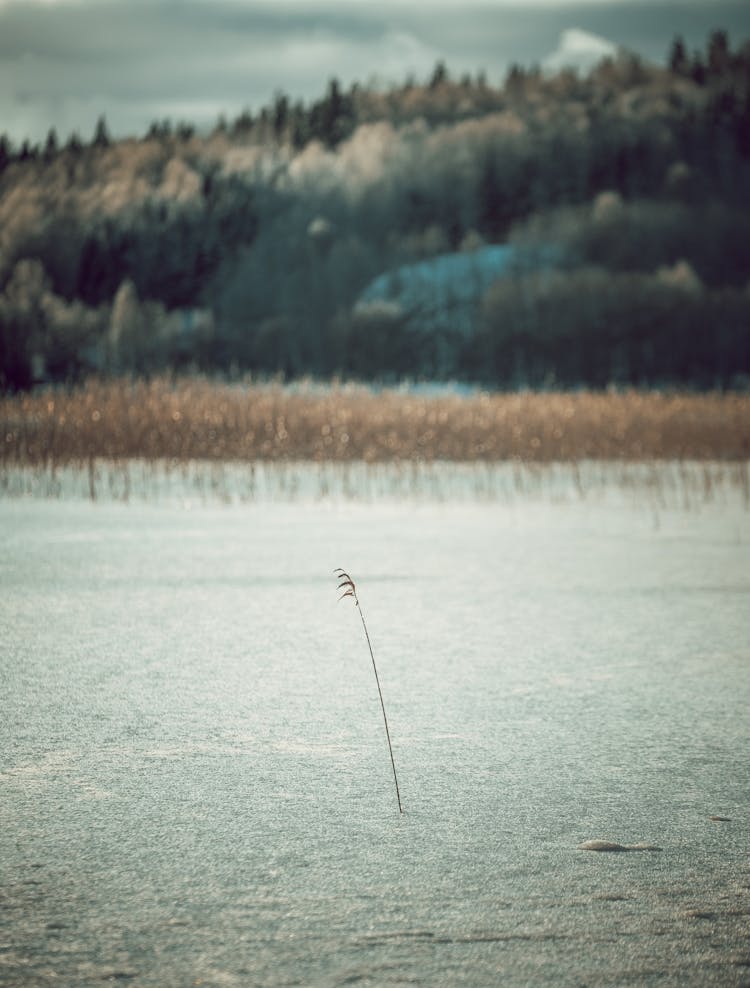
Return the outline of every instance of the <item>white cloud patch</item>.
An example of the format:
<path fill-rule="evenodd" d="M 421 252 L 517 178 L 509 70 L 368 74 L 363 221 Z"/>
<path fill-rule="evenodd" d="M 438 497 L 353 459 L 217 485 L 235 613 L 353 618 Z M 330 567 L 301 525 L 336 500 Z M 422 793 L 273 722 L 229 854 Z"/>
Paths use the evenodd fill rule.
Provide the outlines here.
<path fill-rule="evenodd" d="M 441 52 L 434 47 L 425 43 L 412 34 L 397 30 L 390 32 L 384 37 L 378 65 L 378 73 L 388 79 L 401 82 L 405 73 L 412 72 L 419 76 L 426 76 L 441 56 Z"/>
<path fill-rule="evenodd" d="M 614 56 L 617 51 L 617 46 L 605 38 L 593 33 L 576 28 L 563 30 L 556 49 L 544 59 L 543 64 L 544 68 L 549 71 L 556 71 L 565 68 L 575 68 L 582 72 L 588 71 L 604 58 Z"/>

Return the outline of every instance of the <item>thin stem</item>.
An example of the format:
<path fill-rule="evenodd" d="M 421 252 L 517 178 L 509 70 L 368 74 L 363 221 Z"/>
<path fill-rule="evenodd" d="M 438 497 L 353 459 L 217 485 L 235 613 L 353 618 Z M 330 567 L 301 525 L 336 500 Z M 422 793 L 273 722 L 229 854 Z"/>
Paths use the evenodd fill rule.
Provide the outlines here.
<path fill-rule="evenodd" d="M 404 813 L 401 801 L 396 769 L 391 740 L 382 691 L 371 642 L 369 634 L 359 601 L 354 582 L 347 572 L 338 568 L 335 572 L 340 583 L 338 589 L 343 592 L 339 600 L 350 596 L 354 601 L 359 612 L 366 638 L 371 658 L 376 681 L 385 728 L 400 815 Z"/>
<path fill-rule="evenodd" d="M 392 767 L 399 810 L 402 815 L 403 809 L 400 797 L 400 793 L 388 723 L 378 674 L 371 643 L 363 613 L 358 600 L 355 595 L 355 602 L 360 615 L 365 633 L 368 646 L 370 653 L 382 711 Z"/>

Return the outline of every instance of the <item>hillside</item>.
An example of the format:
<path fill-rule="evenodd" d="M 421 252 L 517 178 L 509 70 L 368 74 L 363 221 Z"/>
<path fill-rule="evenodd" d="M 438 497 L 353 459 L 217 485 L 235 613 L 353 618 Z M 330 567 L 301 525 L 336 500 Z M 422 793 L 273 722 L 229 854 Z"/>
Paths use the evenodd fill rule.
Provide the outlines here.
<path fill-rule="evenodd" d="M 112 141 L 101 119 L 90 144 L 73 136 L 62 145 L 53 131 L 43 147 L 15 147 L 0 137 L 0 386 L 23 389 L 37 380 L 64 381 L 94 373 L 151 373 L 171 368 L 387 379 L 427 376 L 452 377 L 501 387 L 528 384 L 685 383 L 702 386 L 737 386 L 750 371 L 750 216 L 750 43 L 730 51 L 725 34 L 716 31 L 703 54 L 689 57 L 676 41 L 666 68 L 647 65 L 627 53 L 604 61 L 587 76 L 514 68 L 499 89 L 481 77 L 454 79 L 442 64 L 424 84 L 410 82 L 386 92 L 355 86 L 345 92 L 333 79 L 324 97 L 308 107 L 280 96 L 257 116 L 246 114 L 199 135 L 188 125 L 155 124 L 143 138 Z M 510 242 L 529 257 L 552 246 L 562 260 L 555 274 L 534 267 L 481 287 L 470 300 L 470 331 L 406 335 L 399 318 L 365 319 L 356 304 L 369 284 L 403 266 Z"/>

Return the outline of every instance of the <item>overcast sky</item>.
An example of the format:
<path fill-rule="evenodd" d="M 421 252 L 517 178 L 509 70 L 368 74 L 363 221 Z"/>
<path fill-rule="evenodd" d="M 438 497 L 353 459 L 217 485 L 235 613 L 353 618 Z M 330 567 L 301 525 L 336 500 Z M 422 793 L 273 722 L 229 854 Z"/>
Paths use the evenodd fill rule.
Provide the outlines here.
<path fill-rule="evenodd" d="M 27 136 L 40 140 L 53 125 L 63 139 L 73 130 L 88 138 L 99 115 L 104 113 L 114 134 L 143 134 L 152 120 L 167 118 L 210 126 L 222 112 L 230 118 L 246 107 L 257 109 L 279 90 L 307 100 L 320 96 L 332 75 L 346 84 L 355 81 L 401 82 L 409 72 L 425 78 L 439 58 L 455 73 L 484 69 L 492 82 L 501 80 L 511 62 L 557 66 L 568 63 L 583 65 L 622 45 L 654 61 L 662 61 L 675 32 L 683 35 L 691 46 L 703 46 L 710 29 L 727 28 L 734 43 L 750 38 L 750 2 L 746 0 L 520 0 L 329 0 L 321 3 L 301 0 L 0 0 L 0 128 L 18 141 Z"/>

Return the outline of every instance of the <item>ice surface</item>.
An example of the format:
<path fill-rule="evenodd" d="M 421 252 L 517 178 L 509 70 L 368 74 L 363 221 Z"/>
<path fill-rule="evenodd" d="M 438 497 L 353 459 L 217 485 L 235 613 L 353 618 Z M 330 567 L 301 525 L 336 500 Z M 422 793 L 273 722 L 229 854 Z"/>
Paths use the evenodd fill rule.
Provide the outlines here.
<path fill-rule="evenodd" d="M 748 840 L 750 653 L 750 517 L 740 500 L 666 506 L 620 498 L 544 498 L 544 485 L 529 499 L 256 500 L 251 502 L 4 499 L 0 504 L 0 983 L 90 985 L 108 978 L 139 985 L 225 984 L 620 985 L 737 985 L 747 982 L 750 875 Z M 399 818 L 374 679 L 358 616 L 348 600 L 336 605 L 335 566 L 354 575 L 378 662 L 405 811 Z M 658 845 L 659 853 L 590 854 L 577 845 L 593 839 Z"/>

